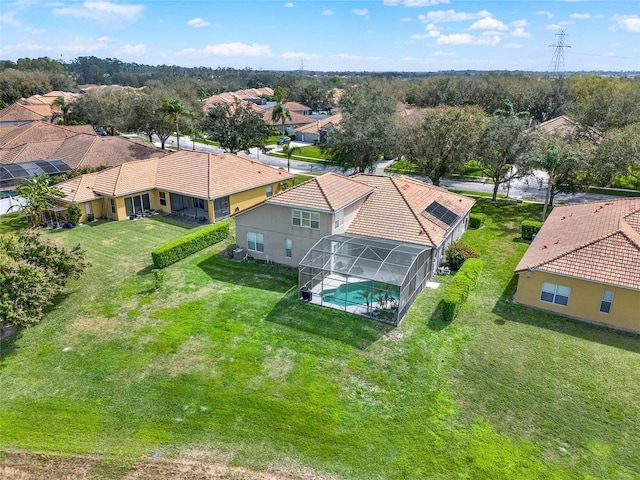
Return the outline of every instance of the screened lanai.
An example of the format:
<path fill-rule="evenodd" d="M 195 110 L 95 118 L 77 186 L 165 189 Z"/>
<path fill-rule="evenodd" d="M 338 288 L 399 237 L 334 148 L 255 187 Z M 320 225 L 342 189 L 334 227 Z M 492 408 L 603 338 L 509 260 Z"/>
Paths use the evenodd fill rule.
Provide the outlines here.
<path fill-rule="evenodd" d="M 0 164 L 0 188 L 7 188 L 14 187 L 34 176 L 43 174 L 56 175 L 71 171 L 71 167 L 61 160 L 57 159 L 49 159 L 47 160 L 40 160 L 10 164 Z"/>
<path fill-rule="evenodd" d="M 299 267 L 299 285 L 302 299 L 317 304 L 375 318 L 396 325 L 401 322 L 412 303 L 431 277 L 432 255 L 433 247 L 404 243 L 391 240 L 345 234 L 337 234 L 324 237 L 313 246 L 302 260 Z"/>

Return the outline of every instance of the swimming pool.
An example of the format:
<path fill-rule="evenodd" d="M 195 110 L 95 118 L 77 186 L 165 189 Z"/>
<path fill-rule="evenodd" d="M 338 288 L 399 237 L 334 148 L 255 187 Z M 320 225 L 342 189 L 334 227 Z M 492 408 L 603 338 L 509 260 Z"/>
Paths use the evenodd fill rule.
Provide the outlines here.
<path fill-rule="evenodd" d="M 17 192 L 12 190 L 8 190 L 4 191 L 0 191 L 0 199 L 5 198 L 7 198 L 11 196 L 16 196 L 17 194 Z"/>
<path fill-rule="evenodd" d="M 390 289 L 394 287 L 387 285 L 381 285 L 376 282 L 374 286 L 374 281 L 369 280 L 367 281 L 349 283 L 345 283 L 334 289 L 327 289 L 323 291 L 322 296 L 323 302 L 331 303 L 338 306 L 351 305 L 366 305 L 366 298 L 362 296 L 361 292 L 366 291 L 372 292 L 372 298 L 369 300 L 371 305 L 377 303 L 377 298 L 381 295 L 387 294 L 389 299 L 398 299 L 398 293 Z M 383 287 L 390 287 L 388 291 Z"/>

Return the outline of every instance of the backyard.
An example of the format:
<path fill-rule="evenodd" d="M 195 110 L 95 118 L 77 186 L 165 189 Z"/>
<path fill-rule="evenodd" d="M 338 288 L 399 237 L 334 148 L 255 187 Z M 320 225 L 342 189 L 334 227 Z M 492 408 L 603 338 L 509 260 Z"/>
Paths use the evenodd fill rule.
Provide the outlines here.
<path fill-rule="evenodd" d="M 483 479 L 640 478 L 640 338 L 513 305 L 511 298 L 516 287 L 512 270 L 528 245 L 519 239 L 520 220 L 539 217 L 540 205 L 480 202 L 473 208 L 488 215 L 486 227 L 465 233 L 465 240 L 479 249 L 486 266 L 483 277 L 458 318 L 449 324 L 442 321 L 437 306 L 449 277 L 435 277 L 441 288 L 422 292 L 399 328 L 298 301 L 296 270 L 256 262 L 236 263 L 222 255 L 235 240 L 213 246 L 166 269 L 165 285 L 156 293 L 149 252 L 154 247 L 189 231 L 184 225 L 159 217 L 123 222 L 98 222 L 71 230 L 46 233 L 67 246 L 82 245 L 93 265 L 47 313 L 42 323 L 0 343 L 0 478 L 50 477 L 55 478 L 265 478 L 310 479 L 341 478 L 376 479 L 471 478 Z M 25 226 L 19 217 L 0 217 L 0 235 Z"/>

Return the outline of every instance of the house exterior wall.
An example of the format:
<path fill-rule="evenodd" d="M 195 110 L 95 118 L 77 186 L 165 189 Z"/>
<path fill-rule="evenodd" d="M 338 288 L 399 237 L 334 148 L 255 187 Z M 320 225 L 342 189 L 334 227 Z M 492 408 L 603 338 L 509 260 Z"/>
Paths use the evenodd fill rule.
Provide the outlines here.
<path fill-rule="evenodd" d="M 580 279 L 539 271 L 519 273 L 518 285 L 515 300 L 519 303 L 573 318 L 604 324 L 618 328 L 640 332 L 640 291 L 633 290 L 601 284 Z M 543 282 L 569 287 L 571 290 L 568 302 L 566 306 L 551 303 L 540 300 L 542 286 Z M 600 313 L 600 306 L 604 289 L 615 292 L 609 313 Z"/>
<path fill-rule="evenodd" d="M 159 211 L 166 213 L 171 213 L 171 208 L 170 193 L 166 191 L 162 190 L 154 190 L 150 192 L 151 209 Z M 160 205 L 160 192 L 163 192 L 165 195 L 165 201 L 166 205 Z"/>
<path fill-rule="evenodd" d="M 252 207 L 258 204 L 266 199 L 267 184 L 259 187 L 247 190 L 230 195 L 229 194 L 230 212 L 232 214 L 237 213 Z M 276 182 L 271 185 L 273 195 L 281 191 L 281 182 Z M 213 205 L 211 205 L 210 211 L 213 211 Z"/>
<path fill-rule="evenodd" d="M 355 218 L 359 210 L 364 202 L 366 198 L 365 197 L 349 205 L 344 208 L 344 222 L 342 226 L 337 228 L 333 228 L 332 234 L 343 233 L 347 230 Z"/>
<path fill-rule="evenodd" d="M 320 213 L 320 228 L 316 229 L 294 226 L 292 222 L 292 208 L 266 203 L 256 208 L 246 212 L 236 217 L 236 243 L 256 259 L 269 260 L 280 264 L 297 267 L 304 256 L 321 238 L 332 233 L 333 223 L 333 216 L 327 213 Z M 248 251 L 247 232 L 262 234 L 264 238 L 264 252 Z M 288 258 L 285 254 L 285 239 L 290 239 L 292 243 L 292 257 Z"/>

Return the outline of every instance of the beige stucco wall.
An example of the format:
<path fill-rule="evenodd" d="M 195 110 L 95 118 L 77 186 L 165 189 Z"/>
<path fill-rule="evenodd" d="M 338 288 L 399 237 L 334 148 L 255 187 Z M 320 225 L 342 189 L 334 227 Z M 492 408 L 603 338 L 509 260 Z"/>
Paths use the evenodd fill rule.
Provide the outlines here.
<path fill-rule="evenodd" d="M 519 273 L 518 285 L 515 299 L 519 303 L 571 317 L 598 323 L 606 324 L 616 327 L 640 332 L 640 291 L 631 290 L 539 271 Z M 547 282 L 570 287 L 571 291 L 567 307 L 539 300 L 543 281 Z M 614 296 L 610 312 L 606 314 L 599 311 L 603 292 L 604 289 L 614 291 Z"/>
<path fill-rule="evenodd" d="M 247 232 L 260 233 L 264 235 L 264 252 L 249 252 L 253 257 L 263 260 L 270 260 L 280 264 L 296 267 L 312 246 L 321 238 L 332 233 L 333 217 L 327 213 L 320 213 L 320 229 L 314 229 L 295 226 L 292 223 L 292 208 L 288 207 L 273 205 L 265 203 L 256 208 L 236 216 L 236 243 L 247 251 Z M 292 239 L 292 258 L 287 258 L 285 254 L 285 239 Z"/>

